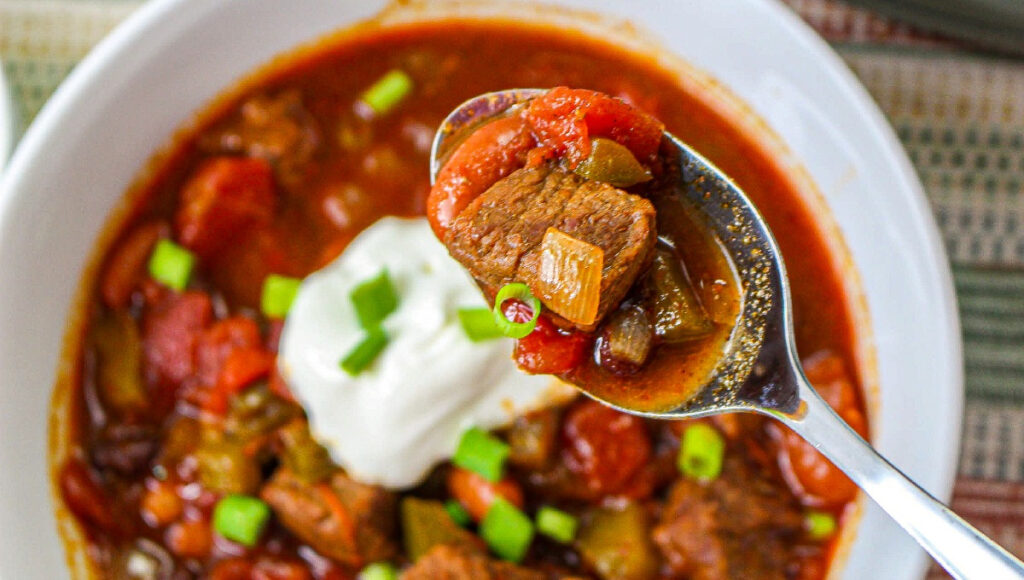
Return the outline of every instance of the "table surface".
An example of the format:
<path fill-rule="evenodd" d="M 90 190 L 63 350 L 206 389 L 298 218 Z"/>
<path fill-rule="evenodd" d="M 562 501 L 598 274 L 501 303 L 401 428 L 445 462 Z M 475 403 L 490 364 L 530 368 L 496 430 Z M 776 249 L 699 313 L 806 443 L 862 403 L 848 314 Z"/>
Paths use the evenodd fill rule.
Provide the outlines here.
<path fill-rule="evenodd" d="M 1017 555 L 1024 555 L 1024 60 L 994 53 L 831 0 L 783 0 L 832 44 L 874 97 L 895 128 L 924 185 L 953 265 L 963 330 L 966 377 L 966 406 L 959 472 L 951 507 Z M 23 130 L 63 78 L 97 41 L 141 4 L 140 0 L 0 0 L 0 54 Z M 934 567 L 928 577 L 943 577 L 943 572 Z"/>

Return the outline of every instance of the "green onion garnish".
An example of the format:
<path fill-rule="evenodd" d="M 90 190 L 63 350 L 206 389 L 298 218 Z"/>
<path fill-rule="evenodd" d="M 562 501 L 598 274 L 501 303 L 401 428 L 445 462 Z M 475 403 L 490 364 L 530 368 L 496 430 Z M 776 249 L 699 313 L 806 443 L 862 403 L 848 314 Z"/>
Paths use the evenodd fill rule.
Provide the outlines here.
<path fill-rule="evenodd" d="M 270 508 L 266 503 L 255 497 L 238 494 L 232 494 L 223 498 L 216 504 L 213 515 L 213 526 L 217 533 L 223 537 L 249 547 L 255 546 L 271 514 Z"/>
<path fill-rule="evenodd" d="M 148 271 L 154 279 L 171 288 L 178 291 L 184 290 L 190 277 L 195 260 L 194 256 L 190 251 L 168 239 L 161 239 L 155 246 L 148 263 Z"/>
<path fill-rule="evenodd" d="M 350 375 L 355 376 L 370 366 L 389 341 L 385 332 L 379 327 L 367 331 L 363 339 L 340 361 L 340 367 Z"/>
<path fill-rule="evenodd" d="M 480 535 L 495 554 L 506 560 L 517 562 L 522 560 L 532 541 L 534 533 L 534 528 L 530 518 L 512 504 L 502 498 L 497 498 L 489 509 L 479 528 Z"/>
<path fill-rule="evenodd" d="M 358 573 L 357 580 L 397 580 L 398 576 L 398 572 L 395 566 L 389 562 L 383 561 L 372 563 L 366 566 Z"/>
<path fill-rule="evenodd" d="M 500 289 L 495 299 L 493 310 L 494 322 L 505 336 L 517 339 L 527 336 L 535 327 L 541 311 L 541 305 L 540 300 L 533 296 L 528 286 L 523 283 L 509 283 Z M 532 310 L 532 317 L 529 321 L 521 323 L 510 320 L 506 317 L 502 307 L 504 302 L 515 298 L 525 303 Z"/>
<path fill-rule="evenodd" d="M 396 309 L 398 302 L 398 296 L 387 270 L 383 270 L 376 276 L 360 283 L 351 291 L 350 296 L 360 324 L 364 329 L 369 330 L 376 328 L 391 313 Z"/>
<path fill-rule="evenodd" d="M 817 511 L 810 511 L 805 514 L 804 524 L 809 537 L 814 540 L 824 540 L 829 538 L 836 532 L 837 526 L 837 522 L 834 516 L 830 513 Z"/>
<path fill-rule="evenodd" d="M 692 479 L 707 481 L 717 478 L 722 468 L 725 449 L 725 442 L 721 435 L 712 427 L 704 423 L 695 423 L 686 427 L 683 435 L 677 463 L 679 469 L 686 476 Z"/>
<path fill-rule="evenodd" d="M 285 318 L 296 296 L 301 283 L 300 279 L 271 274 L 264 281 L 261 297 L 261 310 L 268 318 Z"/>
<path fill-rule="evenodd" d="M 471 516 L 467 510 L 457 501 L 453 500 L 449 500 L 445 502 L 444 507 L 451 519 L 457 524 L 464 527 L 471 523 Z"/>
<path fill-rule="evenodd" d="M 463 329 L 470 340 L 474 342 L 480 342 L 505 336 L 495 323 L 495 318 L 493 312 L 487 308 L 464 308 L 458 310 L 457 314 Z"/>
<path fill-rule="evenodd" d="M 474 472 L 492 482 L 498 482 L 502 479 L 504 463 L 510 452 L 510 447 L 504 442 L 483 430 L 478 428 L 472 428 L 463 433 L 452 460 L 455 465 Z"/>
<path fill-rule="evenodd" d="M 536 517 L 536 527 L 539 532 L 561 543 L 570 543 L 575 537 L 578 526 L 578 522 L 577 518 L 561 510 L 548 506 L 543 506 L 538 511 Z"/>
<path fill-rule="evenodd" d="M 413 81 L 405 72 L 399 69 L 393 69 L 380 78 L 361 95 L 360 100 L 367 105 L 378 115 L 384 115 L 392 109 L 409 94 L 413 87 Z"/>

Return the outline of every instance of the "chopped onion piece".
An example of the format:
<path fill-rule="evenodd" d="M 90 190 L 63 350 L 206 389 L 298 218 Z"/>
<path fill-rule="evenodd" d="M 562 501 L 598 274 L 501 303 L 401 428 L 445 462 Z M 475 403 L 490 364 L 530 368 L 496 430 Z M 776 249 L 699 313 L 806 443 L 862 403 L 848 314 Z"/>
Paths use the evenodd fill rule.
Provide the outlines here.
<path fill-rule="evenodd" d="M 535 291 L 546 307 L 571 322 L 581 325 L 594 324 L 598 313 L 604 256 L 601 248 L 563 233 L 554 228 L 548 228 L 542 241 L 540 275 Z"/>

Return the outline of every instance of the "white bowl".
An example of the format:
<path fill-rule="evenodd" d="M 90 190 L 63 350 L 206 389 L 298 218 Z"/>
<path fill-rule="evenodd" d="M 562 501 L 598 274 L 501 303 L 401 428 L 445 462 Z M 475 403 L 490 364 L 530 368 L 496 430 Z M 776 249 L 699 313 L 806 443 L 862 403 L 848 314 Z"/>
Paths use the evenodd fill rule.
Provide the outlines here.
<path fill-rule="evenodd" d="M 293 46 L 378 13 L 386 1 L 301 0 L 284 6 L 279 0 L 153 0 L 132 16 L 82 62 L 48 103 L 17 149 L 0 186 L 0 466 L 0 579 L 65 577 L 68 571 L 56 528 L 47 458 L 47 415 L 72 300 L 99 233 L 126 189 L 149 158 L 191 114 L 248 71 Z M 870 314 L 880 390 L 869 392 L 876 445 L 889 458 L 937 496 L 948 497 L 956 465 L 962 406 L 961 346 L 950 272 L 922 190 L 894 134 L 870 98 L 837 56 L 784 6 L 770 0 L 633 0 L 559 0 L 556 4 L 628 19 L 647 31 L 660 45 L 702 69 L 750 105 L 783 139 L 820 189 L 839 226 L 863 286 L 866 302 L 854 301 L 855 309 Z M 867 507 L 842 576 L 904 580 L 921 576 L 926 560 L 909 538 L 872 505 Z M 872 348 L 862 350 L 868 385 L 875 384 Z"/>

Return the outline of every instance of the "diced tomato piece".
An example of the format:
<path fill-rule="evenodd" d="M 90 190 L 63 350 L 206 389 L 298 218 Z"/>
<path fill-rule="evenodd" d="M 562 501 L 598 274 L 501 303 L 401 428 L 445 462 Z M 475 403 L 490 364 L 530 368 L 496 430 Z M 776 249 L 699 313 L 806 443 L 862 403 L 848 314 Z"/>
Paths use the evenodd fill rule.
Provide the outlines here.
<path fill-rule="evenodd" d="M 776 425 L 781 441 L 779 457 L 782 472 L 796 495 L 809 505 L 829 507 L 841 505 L 853 499 L 857 492 L 857 487 L 850 479 L 804 439 L 790 430 Z M 839 356 L 827 352 L 805 360 L 804 367 L 805 373 L 818 392 L 854 430 L 863 436 L 867 437 L 867 422 L 858 405 L 856 389 Z"/>
<path fill-rule="evenodd" d="M 243 316 L 237 316 L 218 321 L 203 333 L 197 346 L 199 389 L 191 394 L 190 400 L 201 405 L 204 410 L 221 415 L 226 411 L 229 398 L 255 380 L 267 376 L 274 365 L 274 355 L 265 349 L 259 328 L 254 321 Z"/>
<path fill-rule="evenodd" d="M 209 324 L 212 318 L 212 306 L 210 298 L 206 293 L 198 291 L 188 291 L 180 294 L 168 293 L 143 314 L 142 330 L 144 365 L 147 383 L 152 386 L 173 390 L 196 373 L 195 347 L 202 332 Z"/>
<path fill-rule="evenodd" d="M 104 268 L 100 283 L 100 294 L 105 304 L 111 308 L 120 308 L 126 306 L 132 294 L 146 274 L 146 267 L 152 249 L 160 237 L 169 228 L 161 222 L 150 222 L 141 225 L 135 229 L 119 243 L 111 254 Z"/>
<path fill-rule="evenodd" d="M 274 355 L 262 348 L 244 348 L 234 350 L 227 358 L 214 388 L 208 395 L 204 404 L 204 409 L 212 413 L 223 414 L 227 409 L 229 398 L 242 390 L 251 383 L 268 375 L 273 367 L 275 359 Z"/>
<path fill-rule="evenodd" d="M 469 513 L 474 520 L 478 522 L 483 520 L 492 504 L 499 497 L 503 498 L 519 508 L 523 508 L 524 500 L 523 492 L 518 482 L 509 476 L 495 483 L 489 481 L 477 473 L 458 467 L 454 467 L 449 474 L 447 481 L 449 492 Z"/>
<path fill-rule="evenodd" d="M 230 355 L 237 350 L 261 347 L 262 343 L 259 327 L 253 320 L 243 316 L 234 316 L 216 322 L 205 331 L 199 339 L 196 349 L 199 381 L 204 385 L 211 386 L 217 383 L 226 362 Z"/>
<path fill-rule="evenodd" d="M 212 255 L 245 227 L 254 223 L 268 223 L 273 217 L 275 194 L 272 168 L 267 161 L 257 158 L 233 157 L 217 157 L 204 162 L 190 178 L 182 189 L 180 205 L 175 221 L 179 242 L 204 258 Z"/>
<path fill-rule="evenodd" d="M 261 557 L 256 563 L 252 575 L 252 580 L 312 580 L 312 575 L 306 566 L 301 562 L 290 560 L 267 557 Z"/>
<path fill-rule="evenodd" d="M 585 333 L 574 331 L 562 331 L 556 328 L 547 317 L 541 315 L 533 332 L 516 342 L 514 357 L 519 367 L 525 371 L 534 374 L 560 374 L 574 369 L 583 361 L 586 349 L 590 341 Z"/>
<path fill-rule="evenodd" d="M 469 136 L 454 152 L 440 171 L 427 199 L 427 217 L 436 236 L 443 241 L 449 225 L 472 201 L 497 181 L 525 165 L 527 153 L 535 144 L 525 123 L 519 115 L 499 119 L 481 127 Z"/>
<path fill-rule="evenodd" d="M 591 90 L 557 87 L 530 102 L 525 116 L 541 146 L 553 149 L 556 155 L 565 157 L 573 168 L 589 156 L 591 137 L 604 137 L 609 138 L 628 148 L 641 163 L 653 160 L 658 152 L 662 136 L 663 125 L 657 120 L 621 100 Z"/>
<path fill-rule="evenodd" d="M 652 452 L 651 440 L 642 419 L 622 413 L 590 399 L 584 399 L 572 406 L 567 413 L 562 430 L 564 460 L 571 471 L 581 478 L 590 491 L 601 495 L 614 494 L 626 488 L 649 460 Z"/>

